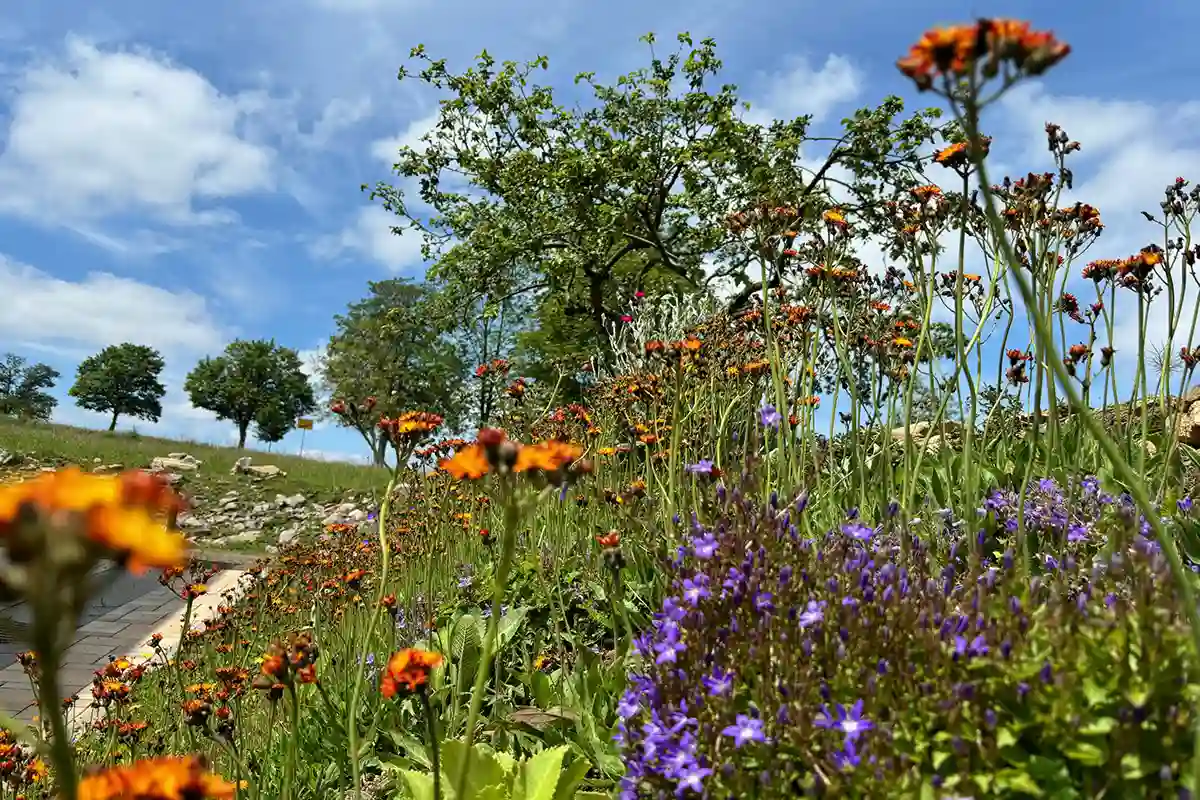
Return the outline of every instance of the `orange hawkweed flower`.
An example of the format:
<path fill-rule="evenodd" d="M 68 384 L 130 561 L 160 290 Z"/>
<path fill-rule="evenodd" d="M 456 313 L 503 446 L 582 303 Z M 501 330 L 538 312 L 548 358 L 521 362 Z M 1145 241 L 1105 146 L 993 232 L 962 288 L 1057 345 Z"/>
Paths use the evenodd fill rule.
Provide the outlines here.
<path fill-rule="evenodd" d="M 130 571 L 139 574 L 152 567 L 164 568 L 177 567 L 184 563 L 187 544 L 184 537 L 172 529 L 174 516 L 185 507 L 183 500 L 160 478 L 141 471 L 135 471 L 116 476 L 85 473 L 76 467 L 41 474 L 30 480 L 0 488 L 0 541 L 8 540 L 17 529 L 23 509 L 33 509 L 42 524 L 72 531 L 125 564 Z"/>
<path fill-rule="evenodd" d="M 582 448 L 576 445 L 558 441 L 548 441 L 522 447 L 518 453 L 516 462 L 513 468 L 514 472 L 537 470 L 548 473 L 554 473 L 568 466 L 582 456 Z"/>
<path fill-rule="evenodd" d="M 431 671 L 442 664 L 444 659 L 440 653 L 412 648 L 407 648 L 393 654 L 389 659 L 381 679 L 380 693 L 386 698 L 390 699 L 397 695 L 402 688 L 409 692 L 416 692 L 426 685 Z"/>
<path fill-rule="evenodd" d="M 204 759 L 199 756 L 165 757 L 141 760 L 129 765 L 112 767 L 85 778 L 78 785 L 77 800 L 125 800 L 132 797 L 141 800 L 232 800 L 236 793 L 235 785 L 208 771 Z"/>
<path fill-rule="evenodd" d="M 440 461 L 439 467 L 456 479 L 479 479 L 489 472 L 489 464 L 484 447 L 476 442 L 467 446 L 460 450 L 451 457 Z"/>

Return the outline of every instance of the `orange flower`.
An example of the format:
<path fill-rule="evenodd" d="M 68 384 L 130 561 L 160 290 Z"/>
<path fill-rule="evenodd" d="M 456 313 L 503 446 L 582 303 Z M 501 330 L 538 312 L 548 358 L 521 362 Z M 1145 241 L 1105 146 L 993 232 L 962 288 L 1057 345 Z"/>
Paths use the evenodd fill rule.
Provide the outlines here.
<path fill-rule="evenodd" d="M 407 648 L 393 654 L 389 659 L 381 679 L 381 692 L 385 698 L 391 699 L 403 688 L 409 692 L 415 692 L 427 684 L 430 672 L 443 663 L 443 658 L 439 653 L 412 648 Z"/>
<path fill-rule="evenodd" d="M 209 772 L 202 756 L 166 757 L 140 760 L 130 765 L 112 767 L 85 778 L 78 785 L 77 800 L 126 800 L 133 798 L 140 800 L 232 800 L 236 793 L 234 785 Z"/>
<path fill-rule="evenodd" d="M 448 459 L 442 459 L 439 463 L 439 467 L 456 479 L 479 479 L 489 472 L 489 464 L 484 447 L 477 443 L 467 446 L 460 450 Z"/>
<path fill-rule="evenodd" d="M 139 574 L 152 567 L 166 568 L 177 567 L 185 561 L 186 539 L 167 526 L 184 506 L 182 499 L 159 478 L 141 470 L 115 476 L 84 473 L 76 467 L 69 467 L 0 489 L 0 540 L 7 539 L 16 528 L 21 510 L 30 507 L 40 514 L 42 522 L 55 527 L 64 526 L 111 554 L 131 571 Z"/>
<path fill-rule="evenodd" d="M 1050 32 L 1031 31 L 1029 22 L 1001 19 L 984 19 L 975 24 L 963 24 L 933 29 L 924 33 L 919 41 L 910 48 L 909 54 L 897 62 L 897 67 L 923 91 L 931 87 L 935 77 L 943 76 L 952 78 L 970 75 L 978 64 L 983 64 L 985 77 L 995 73 L 1001 62 L 1008 62 L 1017 70 L 1030 75 L 1040 74 L 1070 53 L 1070 46 L 1058 41 Z"/>
<path fill-rule="evenodd" d="M 518 453 L 516 462 L 513 468 L 514 473 L 535 470 L 551 473 L 556 472 L 572 463 L 581 457 L 583 451 L 579 446 L 559 441 L 548 441 L 522 447 Z"/>

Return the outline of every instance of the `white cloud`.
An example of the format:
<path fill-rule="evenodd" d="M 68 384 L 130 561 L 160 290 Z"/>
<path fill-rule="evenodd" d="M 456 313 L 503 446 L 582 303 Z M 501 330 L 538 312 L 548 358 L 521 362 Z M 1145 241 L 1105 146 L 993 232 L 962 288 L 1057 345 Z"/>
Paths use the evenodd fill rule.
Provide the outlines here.
<path fill-rule="evenodd" d="M 371 152 L 374 157 L 389 166 L 396 162 L 398 152 L 401 147 L 409 147 L 418 152 L 423 152 L 426 145 L 422 140 L 424 136 L 433 131 L 440 117 L 440 112 L 435 112 L 415 120 L 408 124 L 402 132 L 397 136 L 380 139 L 372 143 Z"/>
<path fill-rule="evenodd" d="M 361 254 L 384 266 L 394 273 L 400 273 L 423 263 L 421 251 L 423 240 L 420 231 L 407 230 L 401 235 L 394 234 L 392 227 L 402 223 L 402 219 L 378 206 L 369 206 L 360 209 L 351 223 L 339 233 L 319 238 L 312 246 L 313 254 L 319 258 L 330 259 L 340 257 L 348 252 Z"/>
<path fill-rule="evenodd" d="M 165 352 L 201 352 L 222 346 L 224 338 L 203 297 L 190 292 L 176 292 L 105 273 L 92 273 L 80 281 L 71 281 L 51 276 L 35 268 L 0 255 L 0 338 L 32 345 L 67 346 L 93 352 L 107 345 L 127 341 L 155 346 Z"/>
<path fill-rule="evenodd" d="M 791 58 L 785 70 L 770 76 L 760 91 L 756 93 L 756 101 L 745 116 L 747 121 L 767 125 L 775 119 L 789 119 L 808 114 L 817 122 L 824 120 L 834 109 L 855 99 L 861 93 L 864 75 L 846 56 L 830 54 L 820 69 L 815 69 L 806 57 Z"/>
<path fill-rule="evenodd" d="M 10 111 L 10 126 L 0 162 L 0 208 L 42 221 L 63 224 L 142 210 L 171 223 L 219 222 L 232 218 L 228 211 L 198 205 L 271 188 L 273 150 L 245 139 L 240 132 L 249 115 L 262 108 L 262 99 L 251 94 L 226 97 L 195 71 L 142 51 L 105 51 L 74 37 L 68 38 L 62 59 L 29 67 L 17 83 Z"/>

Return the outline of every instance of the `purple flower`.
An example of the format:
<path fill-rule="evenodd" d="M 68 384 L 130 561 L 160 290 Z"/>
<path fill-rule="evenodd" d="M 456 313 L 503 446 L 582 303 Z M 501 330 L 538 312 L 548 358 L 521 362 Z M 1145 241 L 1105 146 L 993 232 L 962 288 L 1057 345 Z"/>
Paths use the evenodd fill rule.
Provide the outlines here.
<path fill-rule="evenodd" d="M 734 725 L 729 726 L 722 730 L 722 735 L 734 738 L 735 748 L 739 748 L 750 742 L 765 742 L 766 738 L 763 729 L 763 724 L 761 720 L 750 717 L 744 714 L 738 714 Z"/>
<path fill-rule="evenodd" d="M 772 593 L 768 592 L 759 592 L 754 599 L 754 605 L 756 610 L 762 613 L 768 613 L 774 610 L 773 597 Z"/>
<path fill-rule="evenodd" d="M 662 626 L 661 630 L 664 634 L 661 640 L 655 643 L 654 649 L 657 653 L 655 663 L 660 665 L 664 663 L 675 663 L 678 654 L 686 649 L 686 645 L 679 639 L 679 628 L 674 622 L 668 622 Z"/>
<path fill-rule="evenodd" d="M 676 796 L 682 796 L 685 792 L 692 791 L 698 793 L 703 793 L 703 779 L 712 774 L 712 770 L 701 766 L 694 761 L 685 767 L 676 770 L 675 775 L 677 786 L 675 792 Z"/>
<path fill-rule="evenodd" d="M 1192 499 L 1189 495 L 1177 500 L 1177 507 L 1179 511 L 1185 514 L 1189 514 L 1192 510 L 1194 504 Z"/>
<path fill-rule="evenodd" d="M 688 465 L 685 469 L 688 473 L 699 475 L 712 475 L 715 468 L 714 463 L 708 459 L 702 459 L 696 463 Z"/>
<path fill-rule="evenodd" d="M 869 541 L 877 530 L 861 522 L 853 521 L 842 525 L 841 529 L 843 533 L 852 538 L 861 541 Z"/>
<path fill-rule="evenodd" d="M 716 539 L 710 531 L 705 531 L 702 536 L 695 537 L 692 541 L 693 549 L 696 558 L 703 560 L 712 558 L 717 548 L 718 543 Z"/>
<path fill-rule="evenodd" d="M 824 618 L 824 614 L 823 610 L 826 604 L 825 601 L 816 601 L 810 600 L 807 605 L 805 610 L 798 616 L 798 623 L 802 629 L 822 622 Z"/>
<path fill-rule="evenodd" d="M 694 607 L 698 605 L 700 600 L 712 596 L 707 587 L 709 580 L 707 576 L 702 573 L 699 573 L 692 578 L 683 580 L 683 597 L 686 602 Z"/>
<path fill-rule="evenodd" d="M 732 689 L 735 675 L 732 671 L 724 670 L 718 666 L 714 666 L 711 674 L 703 677 L 702 682 L 708 691 L 709 696 L 720 696 L 725 694 Z"/>
<path fill-rule="evenodd" d="M 846 770 L 856 768 L 861 762 L 861 757 L 857 752 L 854 739 L 848 737 L 844 743 L 844 749 L 833 753 L 832 758 L 835 766 L 840 770 Z"/>
<path fill-rule="evenodd" d="M 838 730 L 844 734 L 848 743 L 854 740 L 863 733 L 874 728 L 874 724 L 870 720 L 863 718 L 863 700 L 859 699 L 848 711 L 842 704 L 836 704 L 836 716 L 830 712 L 828 706 L 822 706 L 822 715 L 813 720 L 816 726 L 828 729 Z"/>
<path fill-rule="evenodd" d="M 763 406 L 760 410 L 760 422 L 763 427 L 772 428 L 777 428 L 782 420 L 782 416 L 773 405 L 768 405 Z"/>

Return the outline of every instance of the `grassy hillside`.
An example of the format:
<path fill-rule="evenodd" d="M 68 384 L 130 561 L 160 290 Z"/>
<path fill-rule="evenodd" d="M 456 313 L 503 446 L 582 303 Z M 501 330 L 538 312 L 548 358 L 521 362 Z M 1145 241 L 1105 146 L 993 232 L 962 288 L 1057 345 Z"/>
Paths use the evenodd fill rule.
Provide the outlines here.
<path fill-rule="evenodd" d="M 264 489 L 285 494 L 302 492 L 315 498 L 333 500 L 348 492 L 368 492 L 380 490 L 386 481 L 386 473 L 381 469 L 360 465 L 306 459 L 290 455 L 260 452 L 145 436 L 134 433 L 100 431 L 55 424 L 19 422 L 8 418 L 0 418 L 0 450 L 32 457 L 44 465 L 78 464 L 86 468 L 98 463 L 119 464 L 127 468 L 147 467 L 153 458 L 173 452 L 187 452 L 204 462 L 198 471 L 187 475 L 189 487 L 203 488 L 207 494 L 226 487 L 233 488 L 246 486 L 247 478 L 229 474 L 237 458 L 250 455 L 254 464 L 274 464 L 288 474 L 264 481 Z"/>

